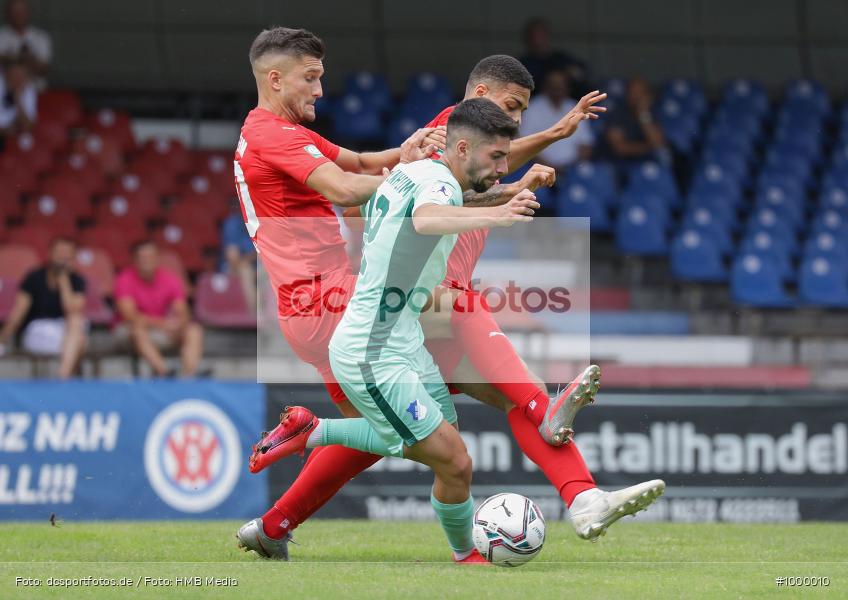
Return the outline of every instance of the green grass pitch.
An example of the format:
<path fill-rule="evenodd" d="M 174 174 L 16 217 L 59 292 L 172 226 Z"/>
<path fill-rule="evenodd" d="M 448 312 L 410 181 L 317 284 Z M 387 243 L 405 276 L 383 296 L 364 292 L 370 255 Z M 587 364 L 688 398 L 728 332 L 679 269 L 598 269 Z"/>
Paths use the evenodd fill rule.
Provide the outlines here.
<path fill-rule="evenodd" d="M 265 561 L 237 550 L 234 533 L 240 523 L 228 521 L 64 523 L 55 528 L 46 523 L 8 523 L 0 525 L 0 598 L 274 598 L 300 600 L 323 598 L 342 600 L 360 598 L 401 600 L 455 598 L 737 598 L 810 595 L 848 598 L 848 524 L 766 525 L 619 523 L 597 544 L 578 540 L 567 523 L 548 523 L 547 543 L 536 561 L 517 569 L 451 565 L 441 531 L 435 522 L 421 523 L 315 520 L 297 529 L 291 563 Z M 131 587 L 47 587 L 48 578 L 90 577 L 131 580 Z M 828 577 L 830 586 L 812 588 L 777 586 L 775 578 L 793 576 Z M 206 581 L 207 576 L 237 582 L 237 586 L 215 586 Z M 15 582 L 18 577 L 40 580 L 38 588 Z M 191 584 L 176 585 L 177 577 Z"/>

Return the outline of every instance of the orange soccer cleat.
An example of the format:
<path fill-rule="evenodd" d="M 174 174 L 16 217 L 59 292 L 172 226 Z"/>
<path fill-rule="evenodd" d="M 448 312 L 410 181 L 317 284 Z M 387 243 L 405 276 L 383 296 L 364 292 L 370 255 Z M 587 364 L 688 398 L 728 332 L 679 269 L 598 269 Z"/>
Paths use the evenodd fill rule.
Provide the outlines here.
<path fill-rule="evenodd" d="M 280 416 L 280 424 L 270 432 L 263 432 L 259 442 L 253 446 L 253 451 L 249 461 L 249 469 L 251 473 L 257 473 L 281 458 L 295 454 L 303 455 L 310 432 L 317 426 L 319 419 L 308 409 L 303 406 L 287 407 Z"/>

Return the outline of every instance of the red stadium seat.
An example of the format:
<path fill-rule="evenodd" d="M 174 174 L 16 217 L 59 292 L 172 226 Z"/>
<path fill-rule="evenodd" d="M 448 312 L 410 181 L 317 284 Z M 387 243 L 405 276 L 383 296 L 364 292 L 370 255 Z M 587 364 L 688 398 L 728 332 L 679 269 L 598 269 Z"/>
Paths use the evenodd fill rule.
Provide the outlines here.
<path fill-rule="evenodd" d="M 61 123 L 67 126 L 74 126 L 81 123 L 83 114 L 81 101 L 77 92 L 69 90 L 47 90 L 41 94 L 38 100 L 38 113 L 39 121 L 47 121 Z"/>
<path fill-rule="evenodd" d="M 218 217 L 202 203 L 190 203 L 182 201 L 175 205 L 168 211 L 167 222 L 180 226 L 190 231 L 193 240 L 202 247 L 217 247 L 220 243 L 220 228 L 218 224 Z"/>
<path fill-rule="evenodd" d="M 239 280 L 235 277 L 217 273 L 203 273 L 198 280 L 195 295 L 195 313 L 202 324 L 219 327 L 250 328 L 256 327 L 256 315 L 249 307 Z"/>
<path fill-rule="evenodd" d="M 132 195 L 126 196 L 119 194 L 114 194 L 99 203 L 94 213 L 94 218 L 99 225 L 108 223 L 114 226 L 124 226 L 129 223 L 140 225 L 153 218 L 161 216 L 158 199 L 151 195 Z"/>
<path fill-rule="evenodd" d="M 146 184 L 139 174 L 132 172 L 128 172 L 123 175 L 110 186 L 106 189 L 106 194 L 110 196 L 118 195 L 124 197 L 133 205 L 137 204 L 146 207 L 145 210 L 149 207 L 156 207 L 150 214 L 159 214 L 161 210 L 160 194 L 158 190 L 153 187 Z"/>
<path fill-rule="evenodd" d="M 190 282 L 186 268 L 179 254 L 173 250 L 167 249 L 159 248 L 159 262 L 162 267 L 170 271 L 179 277 L 183 281 L 187 291 L 190 293 Z"/>
<path fill-rule="evenodd" d="M 29 164 L 31 169 L 38 173 L 44 172 L 52 165 L 53 159 L 53 148 L 48 144 L 42 141 L 38 140 L 30 133 L 23 133 L 7 141 L 4 155 L 17 156 L 21 158 Z"/>
<path fill-rule="evenodd" d="M 86 119 L 86 126 L 89 131 L 100 136 L 105 140 L 110 140 L 117 144 L 121 151 L 125 153 L 134 151 L 136 146 L 134 135 L 132 131 L 130 117 L 126 112 L 105 108 L 88 115 Z"/>
<path fill-rule="evenodd" d="M 146 238 L 146 230 L 142 225 L 140 230 L 132 231 L 121 228 L 112 227 L 107 224 L 83 230 L 79 237 L 79 243 L 81 247 L 97 248 L 101 249 L 109 255 L 116 266 L 120 268 L 128 264 L 131 260 L 131 245 Z"/>
<path fill-rule="evenodd" d="M 122 184 L 131 188 L 140 189 L 144 188 L 150 190 L 158 196 L 171 194 L 176 186 L 174 173 L 164 167 L 160 159 L 149 159 L 145 160 L 135 160 L 131 163 L 129 171 L 121 178 Z"/>
<path fill-rule="evenodd" d="M 195 175 L 182 185 L 176 192 L 179 199 L 178 205 L 192 206 L 200 213 L 207 213 L 216 221 L 224 219 L 228 214 L 230 205 L 229 200 L 236 192 L 228 193 L 214 186 L 214 181 L 205 175 Z"/>
<path fill-rule="evenodd" d="M 51 211 L 48 198 L 54 199 L 58 211 L 70 214 L 79 219 L 87 219 L 92 217 L 93 209 L 90 193 L 83 188 L 76 186 L 76 178 L 64 176 L 56 176 L 46 179 L 42 184 L 38 194 L 35 198 L 31 198 L 27 210 L 27 216 L 33 211 L 43 214 Z"/>
<path fill-rule="evenodd" d="M 0 276 L 0 322 L 5 322 L 9 315 L 13 307 L 18 288 L 18 281 Z"/>
<path fill-rule="evenodd" d="M 0 185 L 0 227 L 9 219 L 17 219 L 21 218 L 23 211 L 23 207 L 21 201 L 21 196 L 17 190 L 10 186 Z"/>
<path fill-rule="evenodd" d="M 75 259 L 74 268 L 78 272 L 90 283 L 95 283 L 99 292 L 103 295 L 112 295 L 114 287 L 114 265 L 110 256 L 105 250 L 98 248 L 80 247 L 77 251 Z"/>
<path fill-rule="evenodd" d="M 39 121 L 36 125 L 34 131 L 34 136 L 37 144 L 47 146 L 54 152 L 66 149 L 68 142 L 68 128 L 63 122 Z"/>
<path fill-rule="evenodd" d="M 53 175 L 55 177 L 66 177 L 70 185 L 85 191 L 89 195 L 101 188 L 103 184 L 104 176 L 95 161 L 89 159 L 86 154 L 74 152 L 59 160 L 56 165 L 56 169 Z"/>
<path fill-rule="evenodd" d="M 207 264 L 202 251 L 202 245 L 197 241 L 209 237 L 208 233 L 203 232 L 204 227 L 198 223 L 193 223 L 186 227 L 173 223 L 168 223 L 155 234 L 154 239 L 161 248 L 174 251 L 179 255 L 186 268 L 190 271 L 202 271 Z"/>
<path fill-rule="evenodd" d="M 25 158 L 18 155 L 4 155 L 0 160 L 0 179 L 4 188 L 14 190 L 19 194 L 32 192 L 37 186 L 37 173 L 29 164 Z"/>
<path fill-rule="evenodd" d="M 8 244 L 26 246 L 35 253 L 37 262 L 44 261 L 48 257 L 50 242 L 57 235 L 54 229 L 46 225 L 42 225 L 21 226 L 8 229 L 6 240 Z"/>
<path fill-rule="evenodd" d="M 75 150 L 85 154 L 101 174 L 108 177 L 116 175 L 124 171 L 125 163 L 122 149 L 116 141 L 102 136 L 96 133 L 92 133 L 81 139 L 75 146 Z"/>
<path fill-rule="evenodd" d="M 230 195 L 235 194 L 233 164 L 233 153 L 195 151 L 193 172 L 200 175 L 204 175 L 208 177 L 212 183 L 213 187 L 221 192 Z"/>
<path fill-rule="evenodd" d="M 191 155 L 182 142 L 176 139 L 160 138 L 153 138 L 146 141 L 138 158 L 142 162 L 149 162 L 159 165 L 159 169 L 167 170 L 174 175 L 184 173 L 190 170 L 192 166 L 192 159 Z"/>
<path fill-rule="evenodd" d="M 27 273 L 39 265 L 40 261 L 37 251 L 29 245 L 14 243 L 4 245 L 0 246 L 0 276 L 4 279 L 9 280 L 17 284 L 23 277 Z"/>
<path fill-rule="evenodd" d="M 84 310 L 86 318 L 94 325 L 110 325 L 114 320 L 114 314 L 112 310 L 105 301 L 104 295 L 96 281 L 88 280 L 87 281 L 85 298 L 86 302 Z"/>
<path fill-rule="evenodd" d="M 45 193 L 29 201 L 24 213 L 25 226 L 41 225 L 52 228 L 62 235 L 74 235 L 76 231 L 76 223 L 79 211 L 87 209 L 90 213 L 90 207 L 85 196 L 79 195 L 75 197 L 73 188 L 63 192 L 66 197 L 58 197 Z"/>

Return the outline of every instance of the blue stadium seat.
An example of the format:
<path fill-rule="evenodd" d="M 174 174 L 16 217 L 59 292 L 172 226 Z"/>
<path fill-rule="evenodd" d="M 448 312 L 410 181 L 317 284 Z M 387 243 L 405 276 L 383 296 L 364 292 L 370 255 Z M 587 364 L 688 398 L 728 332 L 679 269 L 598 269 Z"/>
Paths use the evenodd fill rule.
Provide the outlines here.
<path fill-rule="evenodd" d="M 570 169 L 567 174 L 565 180 L 569 183 L 574 182 L 583 184 L 592 196 L 598 195 L 605 199 L 605 204 L 610 204 L 614 202 L 617 191 L 617 187 L 614 170 L 610 164 L 601 162 L 579 162 Z"/>
<path fill-rule="evenodd" d="M 777 185 L 769 185 L 758 188 L 755 203 L 755 208 L 770 208 L 776 212 L 781 218 L 794 225 L 796 230 L 804 227 L 804 197 L 793 190 Z"/>
<path fill-rule="evenodd" d="M 782 277 L 776 265 L 766 258 L 750 254 L 742 254 L 734 262 L 731 269 L 730 282 L 731 296 L 736 303 L 765 308 L 789 308 L 795 305 L 792 299 L 788 297 L 784 288 Z"/>
<path fill-rule="evenodd" d="M 826 209 L 818 212 L 813 221 L 810 231 L 811 236 L 823 232 L 828 232 L 837 237 L 841 237 L 848 236 L 848 219 L 837 211 Z"/>
<path fill-rule="evenodd" d="M 733 250 L 733 243 L 730 228 L 722 215 L 717 211 L 708 207 L 692 207 L 684 214 L 681 225 L 686 229 L 696 231 L 715 245 L 723 255 L 727 255 Z"/>
<path fill-rule="evenodd" d="M 663 88 L 661 95 L 662 99 L 667 99 L 672 98 L 678 101 L 687 112 L 700 116 L 706 111 L 707 107 L 706 97 L 700 83 L 690 79 L 680 78 L 676 78 L 667 82 Z"/>
<path fill-rule="evenodd" d="M 828 186 L 824 186 L 819 196 L 819 207 L 823 210 L 833 210 L 848 218 L 848 188 L 832 184 Z"/>
<path fill-rule="evenodd" d="M 754 255 L 772 262 L 777 268 L 783 281 L 794 281 L 796 274 L 792 266 L 791 256 L 792 252 L 790 247 L 782 242 L 778 237 L 777 241 L 770 233 L 764 231 L 757 231 L 747 236 L 740 244 L 738 255 Z"/>
<path fill-rule="evenodd" d="M 634 205 L 619 212 L 616 222 L 616 242 L 619 250 L 627 254 L 646 256 L 655 256 L 667 254 L 668 244 L 666 235 L 667 221 L 650 214 L 648 210 L 642 206 Z"/>
<path fill-rule="evenodd" d="M 626 93 L 627 83 L 627 79 L 620 77 L 610 77 L 602 81 L 600 90 L 608 94 L 608 98 L 623 101 Z"/>
<path fill-rule="evenodd" d="M 404 117 L 402 116 L 392 121 L 389 127 L 388 137 L 387 141 L 389 146 L 393 148 L 398 147 L 424 123 L 420 124 L 410 117 Z"/>
<path fill-rule="evenodd" d="M 705 167 L 709 165 L 714 165 L 720 168 L 722 172 L 722 177 L 726 173 L 728 177 L 732 177 L 739 181 L 744 181 L 750 176 L 750 159 L 751 153 L 742 151 L 736 146 L 730 145 L 716 144 L 705 147 L 702 153 L 702 165 Z"/>
<path fill-rule="evenodd" d="M 701 192 L 713 195 L 732 196 L 735 204 L 742 190 L 742 180 L 735 172 L 725 167 L 718 163 L 710 162 L 702 163 L 694 175 L 690 189 L 690 194 L 694 192 Z"/>
<path fill-rule="evenodd" d="M 838 238 L 829 232 L 825 231 L 809 237 L 805 243 L 803 254 L 804 258 L 810 258 L 820 256 L 839 262 L 843 264 L 848 264 L 848 240 L 842 238 Z"/>
<path fill-rule="evenodd" d="M 798 280 L 798 289 L 799 297 L 803 302 L 833 308 L 848 308 L 848 272 L 844 264 L 822 256 L 816 256 L 804 260 L 801 265 Z"/>
<path fill-rule="evenodd" d="M 608 209 L 603 198 L 599 196 L 593 196 L 584 184 L 577 182 L 558 185 L 556 197 L 557 216 L 568 217 L 590 217 L 591 231 L 608 232 L 612 227 Z"/>
<path fill-rule="evenodd" d="M 780 185 L 791 185 L 785 180 L 794 179 L 802 190 L 808 188 L 814 183 L 814 171 L 812 163 L 804 157 L 798 156 L 794 158 L 784 155 L 777 155 L 775 156 L 769 156 L 765 162 L 764 167 L 759 176 L 758 182 L 769 181 L 774 183 L 775 177 L 784 180 Z"/>
<path fill-rule="evenodd" d="M 406 95 L 406 101 L 416 105 L 431 107 L 432 113 L 424 122 L 429 122 L 439 111 L 455 102 L 448 80 L 440 75 L 428 72 L 420 72 L 410 76 L 407 84 Z"/>
<path fill-rule="evenodd" d="M 785 89 L 784 100 L 784 106 L 793 107 L 798 107 L 798 110 L 815 111 L 822 115 L 827 114 L 830 110 L 830 100 L 826 89 L 818 82 L 807 79 L 798 79 L 788 83 Z"/>
<path fill-rule="evenodd" d="M 680 152 L 687 155 L 691 154 L 700 132 L 700 125 L 695 114 L 686 110 L 684 106 L 677 100 L 672 98 L 666 98 L 660 105 L 657 118 L 667 140 Z"/>
<path fill-rule="evenodd" d="M 669 220 L 671 211 L 671 206 L 667 198 L 653 190 L 643 187 L 638 187 L 628 186 L 621 195 L 618 202 L 618 208 L 623 211 L 632 206 L 640 206 L 646 209 L 652 217 L 660 217 L 667 221 Z"/>
<path fill-rule="evenodd" d="M 745 140 L 749 143 L 758 141 L 762 135 L 762 121 L 758 115 L 749 113 L 729 112 L 720 110 L 715 114 L 707 133 L 708 141 L 714 137 L 734 137 Z"/>
<path fill-rule="evenodd" d="M 766 165 L 760 172 L 756 179 L 756 185 L 757 189 L 769 186 L 776 186 L 785 189 L 788 194 L 804 194 L 806 190 L 806 182 L 793 173 L 784 171 L 779 167 Z"/>
<path fill-rule="evenodd" d="M 837 144 L 834 148 L 831 155 L 831 163 L 832 167 L 838 170 L 844 170 L 848 169 L 848 142 L 843 144 Z"/>
<path fill-rule="evenodd" d="M 754 211 L 749 218 L 747 226 L 747 235 L 755 235 L 758 231 L 763 231 L 769 234 L 774 242 L 785 246 L 793 256 L 797 251 L 797 240 L 793 226 L 771 208 L 761 208 Z"/>
<path fill-rule="evenodd" d="M 343 140 L 362 141 L 370 141 L 383 139 L 384 135 L 381 119 L 380 112 L 361 97 L 354 94 L 348 94 L 335 103 L 332 109 L 335 135 Z"/>
<path fill-rule="evenodd" d="M 375 108 L 382 112 L 389 110 L 392 106 L 392 99 L 385 76 L 367 71 L 352 72 L 346 77 L 344 87 L 345 95 L 350 94 L 354 94 L 358 96 Z"/>
<path fill-rule="evenodd" d="M 730 81 L 725 84 L 722 96 L 722 105 L 732 105 L 736 112 L 752 111 L 761 116 L 765 115 L 769 110 L 769 102 L 767 94 L 761 83 L 752 80 L 739 78 Z"/>
<path fill-rule="evenodd" d="M 698 231 L 686 229 L 673 241 L 670 252 L 670 266 L 673 275 L 681 280 L 695 282 L 723 282 L 727 280 L 727 273 L 719 247 L 707 236 L 701 235 Z"/>
<path fill-rule="evenodd" d="M 665 198 L 671 207 L 676 209 L 680 204 L 680 194 L 673 173 L 670 168 L 653 161 L 646 161 L 630 169 L 628 177 L 628 189 L 637 190 L 659 195 Z"/>

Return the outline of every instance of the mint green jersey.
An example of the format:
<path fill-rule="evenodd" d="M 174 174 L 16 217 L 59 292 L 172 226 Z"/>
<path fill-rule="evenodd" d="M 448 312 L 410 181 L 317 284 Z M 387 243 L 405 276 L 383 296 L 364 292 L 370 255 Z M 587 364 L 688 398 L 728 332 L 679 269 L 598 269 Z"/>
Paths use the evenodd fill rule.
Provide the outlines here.
<path fill-rule="evenodd" d="M 412 216 L 419 207 L 429 204 L 462 206 L 462 190 L 445 163 L 428 159 L 397 166 L 361 209 L 365 222 L 362 263 L 353 295 L 330 343 L 330 350 L 358 360 L 372 361 L 389 356 L 406 355 L 423 344 L 424 336 L 418 320 L 421 311 L 431 298 L 433 289 L 444 279 L 448 258 L 457 239 L 456 235 L 420 235 L 413 228 Z"/>

